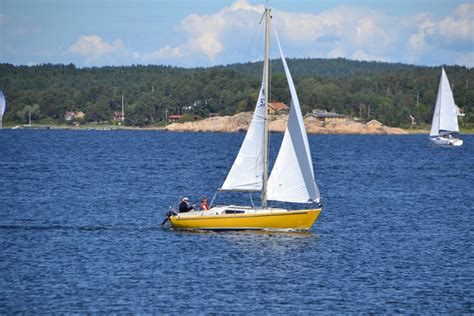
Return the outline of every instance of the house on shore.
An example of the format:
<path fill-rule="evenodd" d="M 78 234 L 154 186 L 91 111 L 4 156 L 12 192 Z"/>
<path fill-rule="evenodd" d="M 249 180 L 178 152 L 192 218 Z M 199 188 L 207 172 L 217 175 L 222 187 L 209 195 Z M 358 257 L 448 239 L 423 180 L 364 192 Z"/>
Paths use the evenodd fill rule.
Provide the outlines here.
<path fill-rule="evenodd" d="M 64 117 L 66 121 L 80 120 L 85 118 L 85 113 L 81 111 L 67 111 Z"/>
<path fill-rule="evenodd" d="M 274 114 L 287 113 L 289 112 L 289 108 L 285 103 L 281 102 L 273 101 L 272 103 L 268 103 L 268 108 L 269 114 Z"/>
<path fill-rule="evenodd" d="M 333 122 L 334 123 L 343 122 L 347 120 L 349 116 L 332 112 L 328 112 L 323 110 L 312 110 L 314 111 L 310 114 L 310 116 L 315 118 L 322 123 L 329 123 Z"/>
<path fill-rule="evenodd" d="M 75 126 L 75 127 L 79 127 L 81 122 L 85 120 L 85 113 L 81 111 L 67 111 L 64 117 L 67 123 L 67 124 L 71 124 Z"/>
<path fill-rule="evenodd" d="M 115 122 L 122 122 L 123 118 L 123 113 L 121 112 L 114 112 L 112 116 L 112 121 Z"/>
<path fill-rule="evenodd" d="M 370 121 L 365 124 L 367 125 L 369 129 L 379 129 L 383 127 L 383 124 L 380 122 L 374 119 Z"/>
<path fill-rule="evenodd" d="M 171 122 L 176 122 L 180 120 L 181 120 L 182 116 L 183 115 L 176 114 L 174 115 L 172 115 L 168 116 L 168 121 Z"/>

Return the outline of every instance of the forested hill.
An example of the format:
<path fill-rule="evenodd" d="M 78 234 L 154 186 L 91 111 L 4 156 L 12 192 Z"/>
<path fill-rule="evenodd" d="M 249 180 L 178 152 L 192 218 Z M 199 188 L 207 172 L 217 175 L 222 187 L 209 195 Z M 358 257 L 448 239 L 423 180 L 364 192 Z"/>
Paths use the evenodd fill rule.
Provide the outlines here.
<path fill-rule="evenodd" d="M 372 61 L 357 61 L 340 58 L 332 59 L 310 58 L 298 59 L 287 59 L 289 67 L 293 75 L 300 76 L 305 76 L 328 77 L 332 78 L 339 77 L 348 77 L 354 75 L 372 75 L 386 72 L 390 72 L 404 70 L 413 70 L 421 67 L 419 66 L 410 65 L 398 63 L 391 63 Z M 262 62 L 251 62 L 247 63 L 241 63 L 224 66 L 218 66 L 213 68 L 220 69 L 224 68 L 233 70 L 239 73 L 261 76 L 262 70 Z M 283 67 L 280 59 L 271 60 L 272 73 L 283 73 Z"/>
<path fill-rule="evenodd" d="M 64 122 L 66 111 L 83 111 L 86 115 L 81 121 L 109 122 L 115 112 L 121 111 L 122 94 L 125 101 L 126 124 L 140 126 L 162 122 L 167 114 L 185 114 L 185 120 L 195 116 L 206 117 L 210 112 L 226 115 L 254 109 L 261 79 L 262 62 L 192 69 L 164 66 L 139 66 L 77 68 L 73 65 L 61 65 L 15 66 L 8 64 L 0 64 L 0 90 L 4 91 L 7 102 L 7 111 L 4 117 L 4 123 L 25 123 L 30 111 L 34 120 Z M 362 62 L 343 59 L 289 59 L 289 66 L 294 79 L 303 111 L 308 112 L 314 109 L 322 109 L 365 118 L 377 119 L 388 125 L 397 126 L 407 126 L 411 114 L 418 123 L 430 123 L 436 97 L 441 68 L 374 62 Z M 457 104 L 465 109 L 467 115 L 461 122 L 466 126 L 474 126 L 474 74 L 472 70 L 462 66 L 446 66 L 446 71 L 449 79 L 454 88 L 454 96 Z M 280 60 L 271 62 L 272 69 L 271 99 L 289 103 L 289 93 Z"/>

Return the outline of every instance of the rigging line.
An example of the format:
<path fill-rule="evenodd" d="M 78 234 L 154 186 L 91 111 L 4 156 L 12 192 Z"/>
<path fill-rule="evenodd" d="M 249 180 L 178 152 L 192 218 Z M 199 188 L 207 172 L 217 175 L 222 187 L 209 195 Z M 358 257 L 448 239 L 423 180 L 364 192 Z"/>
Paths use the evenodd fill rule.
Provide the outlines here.
<path fill-rule="evenodd" d="M 176 207 L 181 200 L 183 198 L 181 197 L 173 203 L 171 203 L 173 204 L 169 206 L 169 209 L 174 210 L 178 208 Z M 187 195 L 183 195 L 183 197 L 185 196 Z"/>
<path fill-rule="evenodd" d="M 216 198 L 219 191 L 217 190 L 216 190 L 212 199 L 209 206 L 209 209 L 212 207 L 213 203 Z"/>
<path fill-rule="evenodd" d="M 260 35 L 259 42 L 258 40 L 258 45 L 257 49 L 255 53 L 255 58 L 253 59 L 254 61 L 258 61 L 259 59 L 259 55 L 262 54 L 262 45 L 264 32 L 261 31 L 261 30 L 263 26 L 258 26 L 258 28 L 257 30 Z M 264 66 L 263 65 L 263 57 L 262 60 L 262 70 Z M 251 63 L 252 61 L 252 60 L 250 61 Z M 262 71 L 263 73 L 263 70 Z"/>
<path fill-rule="evenodd" d="M 259 47 L 260 49 L 261 41 L 261 37 L 260 26 L 261 22 L 259 22 L 253 33 L 252 37 L 243 57 L 243 61 L 247 60 L 248 57 L 252 58 L 250 57 L 251 53 L 250 51 L 253 46 L 254 41 L 256 37 L 257 33 L 260 33 Z M 263 19 L 263 14 L 262 17 Z M 257 54 L 258 56 L 258 53 Z"/>

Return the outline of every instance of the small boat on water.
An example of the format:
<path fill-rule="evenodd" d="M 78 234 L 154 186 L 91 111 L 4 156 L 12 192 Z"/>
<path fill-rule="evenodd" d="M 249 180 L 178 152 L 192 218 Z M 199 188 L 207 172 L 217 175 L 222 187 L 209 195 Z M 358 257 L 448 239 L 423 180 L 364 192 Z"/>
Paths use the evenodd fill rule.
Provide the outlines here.
<path fill-rule="evenodd" d="M 449 147 L 454 146 L 460 146 L 463 144 L 463 140 L 459 139 L 459 130 L 456 107 L 453 96 L 452 90 L 445 71 L 443 67 L 440 79 L 436 103 L 432 121 L 432 125 L 430 135 L 430 141 L 433 145 Z"/>
<path fill-rule="evenodd" d="M 251 192 L 261 192 L 262 207 L 229 205 L 212 207 L 212 200 L 210 210 L 185 212 L 181 213 L 169 212 L 168 217 L 174 229 L 224 230 L 274 229 L 279 230 L 307 230 L 311 228 L 321 212 L 320 195 L 314 176 L 313 165 L 306 132 L 296 90 L 275 29 L 275 35 L 285 72 L 291 96 L 291 104 L 287 126 L 279 152 L 270 175 L 268 173 L 268 123 L 267 116 L 268 112 L 269 62 L 269 33 L 271 14 L 271 9 L 265 8 L 264 16 L 265 22 L 265 54 L 262 84 L 252 120 L 239 152 L 222 186 L 218 191 Z M 301 210 L 291 210 L 283 208 L 273 208 L 268 206 L 268 200 L 295 203 L 303 203 L 307 205 Z"/>

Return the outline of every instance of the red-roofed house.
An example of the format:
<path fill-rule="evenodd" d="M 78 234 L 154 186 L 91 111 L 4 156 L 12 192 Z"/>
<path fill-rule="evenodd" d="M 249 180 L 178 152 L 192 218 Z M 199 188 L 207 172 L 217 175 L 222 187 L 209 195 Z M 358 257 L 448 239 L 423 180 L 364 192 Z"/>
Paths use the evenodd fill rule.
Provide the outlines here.
<path fill-rule="evenodd" d="M 273 102 L 268 104 L 269 106 L 268 111 L 269 109 L 269 113 L 273 114 L 280 113 L 287 113 L 289 109 L 289 107 L 285 104 L 282 102 L 273 101 Z"/>
<path fill-rule="evenodd" d="M 179 121 L 182 117 L 182 115 L 172 115 L 168 116 L 169 123 L 170 122 L 175 122 Z"/>

